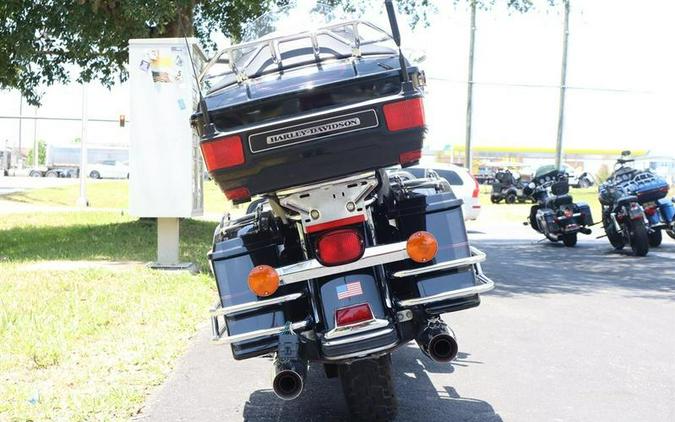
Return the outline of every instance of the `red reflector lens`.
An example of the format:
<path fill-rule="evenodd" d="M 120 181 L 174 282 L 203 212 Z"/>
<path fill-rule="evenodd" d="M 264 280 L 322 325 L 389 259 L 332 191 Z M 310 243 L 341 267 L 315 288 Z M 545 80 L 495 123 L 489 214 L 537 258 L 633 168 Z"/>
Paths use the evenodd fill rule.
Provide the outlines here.
<path fill-rule="evenodd" d="M 243 164 L 245 160 L 242 142 L 239 135 L 224 137 L 201 143 L 201 149 L 207 169 L 211 171 L 219 169 L 232 167 Z"/>
<path fill-rule="evenodd" d="M 656 212 L 656 207 L 648 207 L 650 208 L 645 208 L 644 211 L 647 216 L 653 216 Z"/>
<path fill-rule="evenodd" d="M 386 104 L 383 107 L 387 128 L 391 131 L 397 131 L 424 126 L 425 120 L 423 102 L 422 98 L 415 98 Z"/>
<path fill-rule="evenodd" d="M 411 151 L 403 153 L 400 154 L 399 158 L 399 162 L 402 166 L 403 165 L 414 163 L 420 160 L 422 154 L 420 150 L 415 150 L 417 151 Z"/>
<path fill-rule="evenodd" d="M 375 319 L 368 304 L 359 304 L 361 305 L 352 306 L 336 310 L 336 326 L 347 326 Z"/>
<path fill-rule="evenodd" d="M 474 182 L 474 189 L 472 192 L 472 198 L 478 198 L 479 196 L 480 191 L 480 187 L 478 182 L 476 178 L 472 175 L 470 173 L 470 175 Z"/>
<path fill-rule="evenodd" d="M 247 199 L 251 197 L 250 191 L 245 187 L 239 187 L 241 188 L 237 188 L 230 190 L 226 191 L 225 194 L 227 198 L 228 199 L 232 201 L 238 201 Z"/>
<path fill-rule="evenodd" d="M 364 249 L 364 243 L 361 237 L 357 231 L 350 229 L 344 229 L 327 233 L 321 236 L 316 243 L 317 258 L 323 265 L 328 266 L 340 265 L 358 260 L 363 255 Z"/>

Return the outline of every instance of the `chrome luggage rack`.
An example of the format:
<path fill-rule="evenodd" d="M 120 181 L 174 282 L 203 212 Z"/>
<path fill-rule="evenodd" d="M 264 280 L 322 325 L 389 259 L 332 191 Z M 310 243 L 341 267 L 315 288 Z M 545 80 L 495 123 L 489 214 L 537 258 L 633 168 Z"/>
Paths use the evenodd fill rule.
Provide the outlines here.
<path fill-rule="evenodd" d="M 340 22 L 319 27 L 311 31 L 306 31 L 294 34 L 270 37 L 243 43 L 220 50 L 206 65 L 199 76 L 200 84 L 209 79 L 231 73 L 235 75 L 238 82 L 242 82 L 249 78 L 249 74 L 246 70 L 260 53 L 266 50 L 273 62 L 280 67 L 284 65 L 281 56 L 280 43 L 308 38 L 311 42 L 314 55 L 316 61 L 321 61 L 318 35 L 326 35 L 338 41 L 351 48 L 351 57 L 362 57 L 361 46 L 387 41 L 394 41 L 390 34 L 373 24 L 362 20 L 352 20 L 344 22 Z M 363 40 L 359 33 L 359 27 L 366 27 L 381 34 L 379 38 Z M 228 65 L 231 71 L 212 75 L 207 74 L 215 64 Z M 339 34 L 351 34 L 349 38 Z M 248 59 L 242 60 L 245 55 L 249 55 Z"/>
<path fill-rule="evenodd" d="M 367 248 L 360 260 L 351 263 L 330 267 L 323 266 L 315 259 L 301 262 L 276 269 L 280 277 L 280 286 L 307 281 L 313 279 L 347 272 L 363 268 L 376 266 L 409 259 L 405 241 L 392 244 L 382 245 Z M 392 274 L 393 279 L 426 274 L 432 272 L 451 269 L 473 269 L 477 283 L 473 286 L 441 293 L 430 296 L 396 301 L 397 310 L 447 300 L 468 297 L 487 292 L 494 288 L 494 282 L 484 275 L 480 263 L 486 260 L 486 254 L 474 247 L 470 247 L 471 256 L 447 261 L 415 269 L 399 271 Z M 239 304 L 223 308 L 219 302 L 210 311 L 212 325 L 213 341 L 219 344 L 225 344 L 255 339 L 281 333 L 287 328 L 283 325 L 230 336 L 225 335 L 226 329 L 224 322 L 221 324 L 220 318 L 241 312 L 255 310 L 282 303 L 296 300 L 304 296 L 304 293 L 295 293 L 287 295 L 258 301 Z M 301 332 L 312 327 L 309 320 L 291 323 L 292 331 Z"/>

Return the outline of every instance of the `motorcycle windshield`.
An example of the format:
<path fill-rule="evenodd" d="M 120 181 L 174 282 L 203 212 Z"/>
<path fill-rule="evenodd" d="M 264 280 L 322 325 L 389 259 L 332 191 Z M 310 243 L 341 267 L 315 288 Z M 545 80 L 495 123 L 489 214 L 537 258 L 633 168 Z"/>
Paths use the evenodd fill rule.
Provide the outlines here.
<path fill-rule="evenodd" d="M 214 90 L 249 79 L 281 72 L 294 68 L 342 59 L 372 55 L 392 55 L 398 53 L 393 40 L 387 32 L 368 22 L 357 20 L 348 20 L 344 10 L 320 3 L 304 4 L 277 8 L 252 21 L 243 28 L 242 42 L 219 52 L 202 73 L 201 79 L 205 89 Z"/>

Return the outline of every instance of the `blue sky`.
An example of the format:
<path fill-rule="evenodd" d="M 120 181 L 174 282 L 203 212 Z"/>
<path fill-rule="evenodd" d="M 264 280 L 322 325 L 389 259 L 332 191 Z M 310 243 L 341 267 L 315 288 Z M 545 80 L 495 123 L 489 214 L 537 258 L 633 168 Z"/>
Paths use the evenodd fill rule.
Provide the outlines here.
<path fill-rule="evenodd" d="M 675 88 L 675 56 L 673 52 L 675 4 L 668 0 L 572 0 L 569 53 L 568 84 L 565 130 L 565 145 L 572 147 L 607 148 L 644 148 L 675 154 L 675 128 L 673 124 Z M 558 87 L 560 75 L 562 16 L 560 10 L 543 7 L 524 15 L 509 13 L 498 5 L 490 11 L 479 11 L 477 22 L 473 142 L 477 145 L 554 145 L 557 131 Z M 428 142 L 435 149 L 464 142 L 469 14 L 466 6 L 438 1 L 438 14 L 432 17 L 430 27 L 404 31 L 404 45 L 426 55 L 427 59 L 422 65 L 429 78 L 426 108 L 430 130 Z M 79 117 L 81 112 L 81 86 L 48 87 L 39 116 Z M 89 89 L 90 117 L 116 119 L 119 114 L 128 114 L 128 91 L 124 85 L 111 91 L 92 85 Z M 57 143 L 67 142 L 80 135 L 80 127 L 78 122 L 39 122 L 36 137 Z M 128 143 L 128 131 L 114 124 L 91 123 L 88 134 L 93 143 Z M 18 114 L 19 97 L 16 92 L 0 92 L 0 115 Z M 16 143 L 18 123 L 0 119 L 0 142 Z M 32 122 L 23 124 L 23 143 L 32 142 L 34 132 Z M 375 22 L 386 28 L 386 19 L 382 13 L 369 14 Z M 24 106 L 24 114 L 33 115 L 33 109 Z M 537 87 L 512 86 L 517 84 L 541 86 Z"/>

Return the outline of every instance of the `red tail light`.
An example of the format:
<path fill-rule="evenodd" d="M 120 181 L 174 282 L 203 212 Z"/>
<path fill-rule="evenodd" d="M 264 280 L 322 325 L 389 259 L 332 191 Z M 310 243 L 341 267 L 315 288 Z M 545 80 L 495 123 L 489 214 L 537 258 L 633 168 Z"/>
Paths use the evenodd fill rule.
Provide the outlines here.
<path fill-rule="evenodd" d="M 245 160 L 242 142 L 238 135 L 234 135 L 215 139 L 201 143 L 201 149 L 207 169 L 211 171 L 219 169 L 232 167 L 243 164 Z"/>
<path fill-rule="evenodd" d="M 655 207 L 648 207 L 650 208 L 645 208 L 644 211 L 647 216 L 653 216 L 656 212 L 657 208 Z"/>
<path fill-rule="evenodd" d="M 472 175 L 470 173 L 470 175 L 473 180 L 475 185 L 472 194 L 472 198 L 478 198 L 479 196 L 480 191 L 480 187 L 478 182 L 476 178 Z"/>
<path fill-rule="evenodd" d="M 327 233 L 323 235 L 317 240 L 316 245 L 317 258 L 324 266 L 332 266 L 339 265 L 355 261 L 361 258 L 364 252 L 364 243 L 360 234 L 355 229 L 343 229 Z"/>
<path fill-rule="evenodd" d="M 422 98 L 414 98 L 383 105 L 383 110 L 387 126 L 390 131 L 397 131 L 425 126 L 425 118 Z"/>
<path fill-rule="evenodd" d="M 336 310 L 336 326 L 347 326 L 375 319 L 369 305 L 365 303 Z"/>
<path fill-rule="evenodd" d="M 228 199 L 232 201 L 240 201 L 248 199 L 251 197 L 250 191 L 245 187 L 241 187 L 230 190 L 226 190 L 225 194 Z"/>
<path fill-rule="evenodd" d="M 403 165 L 414 163 L 420 160 L 422 154 L 420 150 L 414 150 L 416 151 L 404 152 L 406 153 L 401 153 L 399 157 L 399 162 L 402 166 Z"/>

